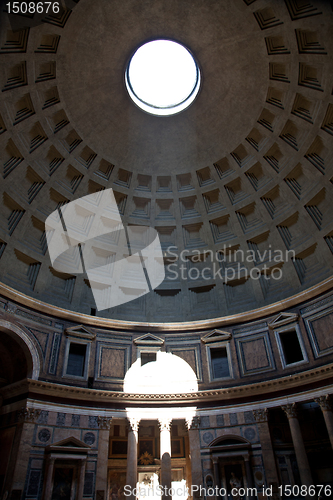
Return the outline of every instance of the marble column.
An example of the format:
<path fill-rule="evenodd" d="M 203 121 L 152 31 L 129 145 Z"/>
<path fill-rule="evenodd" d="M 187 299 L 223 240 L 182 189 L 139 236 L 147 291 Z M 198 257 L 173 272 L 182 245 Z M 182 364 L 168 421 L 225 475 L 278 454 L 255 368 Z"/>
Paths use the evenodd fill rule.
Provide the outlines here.
<path fill-rule="evenodd" d="M 218 457 L 214 456 L 212 458 L 213 463 L 214 479 L 214 486 L 217 487 L 217 492 L 221 488 L 220 473 L 218 459 Z M 218 495 L 217 493 L 216 498 L 219 499 L 220 497 L 219 493 Z"/>
<path fill-rule="evenodd" d="M 332 448 L 333 448 L 333 418 L 332 405 L 330 399 L 328 395 L 327 395 L 315 399 L 315 400 L 319 405 L 322 411 L 327 429 Z"/>
<path fill-rule="evenodd" d="M 275 458 L 270 433 L 268 422 L 268 412 L 267 408 L 263 409 L 253 410 L 253 414 L 257 424 L 259 435 L 266 478 L 267 480 L 268 486 L 272 486 L 273 498 L 279 498 L 278 489 L 279 482 L 278 475 Z"/>
<path fill-rule="evenodd" d="M 200 440 L 199 431 L 200 421 L 200 417 L 195 417 L 186 420 L 186 425 L 188 430 L 189 436 L 189 441 L 191 462 L 192 482 L 192 486 L 197 488 L 198 486 L 199 490 L 197 491 L 193 491 L 193 498 L 196 499 L 201 498 L 200 493 L 200 487 L 203 487 L 203 479 L 201 463 Z"/>
<path fill-rule="evenodd" d="M 187 499 L 192 500 L 191 491 L 192 480 L 191 463 L 190 454 L 189 439 L 188 435 L 186 435 L 184 441 L 185 439 L 185 447 L 186 467 L 186 485 L 188 489 L 189 495 Z"/>
<path fill-rule="evenodd" d="M 249 456 L 245 456 L 244 459 L 246 475 L 247 482 L 248 488 L 253 488 L 254 486 L 253 480 L 251 467 L 250 462 L 250 458 Z"/>
<path fill-rule="evenodd" d="M 54 473 L 55 457 L 50 456 L 47 458 L 46 471 L 46 477 L 44 485 L 43 495 L 43 499 L 45 500 L 49 500 L 52 496 L 53 476 Z"/>
<path fill-rule="evenodd" d="M 128 418 L 128 433 L 127 456 L 127 464 L 126 485 L 130 485 L 132 492 L 136 488 L 137 480 L 137 464 L 138 456 L 137 458 L 138 448 L 138 439 L 139 419 L 135 418 Z M 130 500 L 135 500 L 135 495 L 130 495 L 126 497 Z"/>
<path fill-rule="evenodd" d="M 85 478 L 86 462 L 86 458 L 81 460 L 80 461 L 79 469 L 78 484 L 78 489 L 77 500 L 83 500 L 84 486 Z"/>
<path fill-rule="evenodd" d="M 108 498 L 107 497 L 108 473 L 108 463 L 110 431 L 110 427 L 112 418 L 108 417 L 98 417 L 99 434 L 98 443 L 98 456 L 97 460 L 96 483 L 96 491 L 104 491 L 104 499 Z"/>
<path fill-rule="evenodd" d="M 161 478 L 160 482 L 163 487 L 163 491 L 162 498 L 164 500 L 171 498 L 171 495 L 169 495 L 169 491 L 171 488 L 171 431 L 172 419 L 168 418 L 163 418 L 158 420 L 159 424 L 160 432 L 160 448 L 161 470 Z"/>
<path fill-rule="evenodd" d="M 16 431 L 21 432 L 19 444 L 16 457 L 13 466 L 12 484 L 10 488 L 12 490 L 24 490 L 31 448 L 31 444 L 33 441 L 33 437 L 35 425 L 41 412 L 41 410 L 30 408 L 23 408 L 19 415 L 19 418 L 21 429 Z"/>
<path fill-rule="evenodd" d="M 304 485 L 309 486 L 313 484 L 312 480 L 312 476 L 306 452 L 300 426 L 297 415 L 297 411 L 296 404 L 295 403 L 282 406 L 282 408 L 287 416 L 289 424 L 297 462 L 300 474 L 301 482 Z"/>

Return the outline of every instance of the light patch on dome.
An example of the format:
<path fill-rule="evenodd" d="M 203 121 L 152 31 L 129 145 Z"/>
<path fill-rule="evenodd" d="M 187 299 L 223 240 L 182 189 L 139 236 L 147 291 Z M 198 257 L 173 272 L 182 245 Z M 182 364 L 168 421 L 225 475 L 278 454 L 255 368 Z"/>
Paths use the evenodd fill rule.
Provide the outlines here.
<path fill-rule="evenodd" d="M 141 361 L 140 357 L 131 367 L 126 374 L 124 381 L 124 392 L 134 394 L 176 394 L 194 392 L 198 391 L 198 386 L 196 374 L 186 361 L 171 353 L 157 352 L 156 360 L 141 366 Z"/>

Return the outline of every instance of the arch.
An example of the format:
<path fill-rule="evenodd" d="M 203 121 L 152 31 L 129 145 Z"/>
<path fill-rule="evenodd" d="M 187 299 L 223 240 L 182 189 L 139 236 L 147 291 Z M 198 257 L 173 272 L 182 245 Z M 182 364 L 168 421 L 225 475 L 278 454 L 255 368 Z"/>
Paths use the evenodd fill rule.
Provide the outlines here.
<path fill-rule="evenodd" d="M 18 343 L 24 352 L 26 358 L 28 371 L 27 372 L 27 378 L 30 378 L 34 380 L 38 380 L 40 371 L 40 359 L 37 348 L 27 334 L 21 328 L 14 324 L 6 320 L 0 319 L 0 332 L 2 331 L 8 335 L 14 340 Z"/>
<path fill-rule="evenodd" d="M 209 448 L 223 447 L 224 446 L 229 448 L 234 446 L 235 447 L 249 447 L 252 445 L 251 444 L 248 440 L 241 436 L 232 434 L 228 434 L 214 439 L 209 445 Z"/>

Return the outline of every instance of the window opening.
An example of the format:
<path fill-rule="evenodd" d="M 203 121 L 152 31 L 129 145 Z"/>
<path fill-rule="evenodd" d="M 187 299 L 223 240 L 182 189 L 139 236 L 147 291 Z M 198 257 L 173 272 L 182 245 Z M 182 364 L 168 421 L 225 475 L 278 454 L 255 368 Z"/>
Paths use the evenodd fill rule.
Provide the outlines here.
<path fill-rule="evenodd" d="M 152 362 L 156 361 L 156 353 L 150 352 L 142 352 L 141 355 L 141 366 L 142 366 L 150 362 Z"/>
<path fill-rule="evenodd" d="M 279 332 L 281 344 L 285 360 L 285 364 L 288 365 L 298 362 L 303 361 L 304 358 L 300 344 L 297 333 L 296 331 L 289 331 L 285 332 Z"/>
<path fill-rule="evenodd" d="M 212 375 L 213 379 L 218 379 L 228 377 L 230 376 L 229 364 L 228 359 L 227 350 L 224 346 L 219 348 L 210 348 L 211 361 Z"/>
<path fill-rule="evenodd" d="M 84 376 L 85 361 L 86 355 L 86 344 L 81 344 L 71 343 L 70 345 L 68 358 L 67 369 L 67 375 L 80 376 L 80 377 Z"/>

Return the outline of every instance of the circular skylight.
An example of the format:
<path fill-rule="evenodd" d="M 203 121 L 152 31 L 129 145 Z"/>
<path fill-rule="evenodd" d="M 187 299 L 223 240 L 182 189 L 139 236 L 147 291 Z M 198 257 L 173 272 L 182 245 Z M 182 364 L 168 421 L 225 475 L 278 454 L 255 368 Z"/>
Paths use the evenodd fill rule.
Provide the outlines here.
<path fill-rule="evenodd" d="M 200 72 L 197 64 L 189 50 L 179 43 L 169 40 L 155 40 L 144 44 L 138 48 L 131 58 L 126 70 L 125 80 L 127 89 L 132 100 L 143 110 L 151 114 L 163 116 L 172 115 L 184 110 L 193 102 L 198 93 L 200 86 Z"/>

